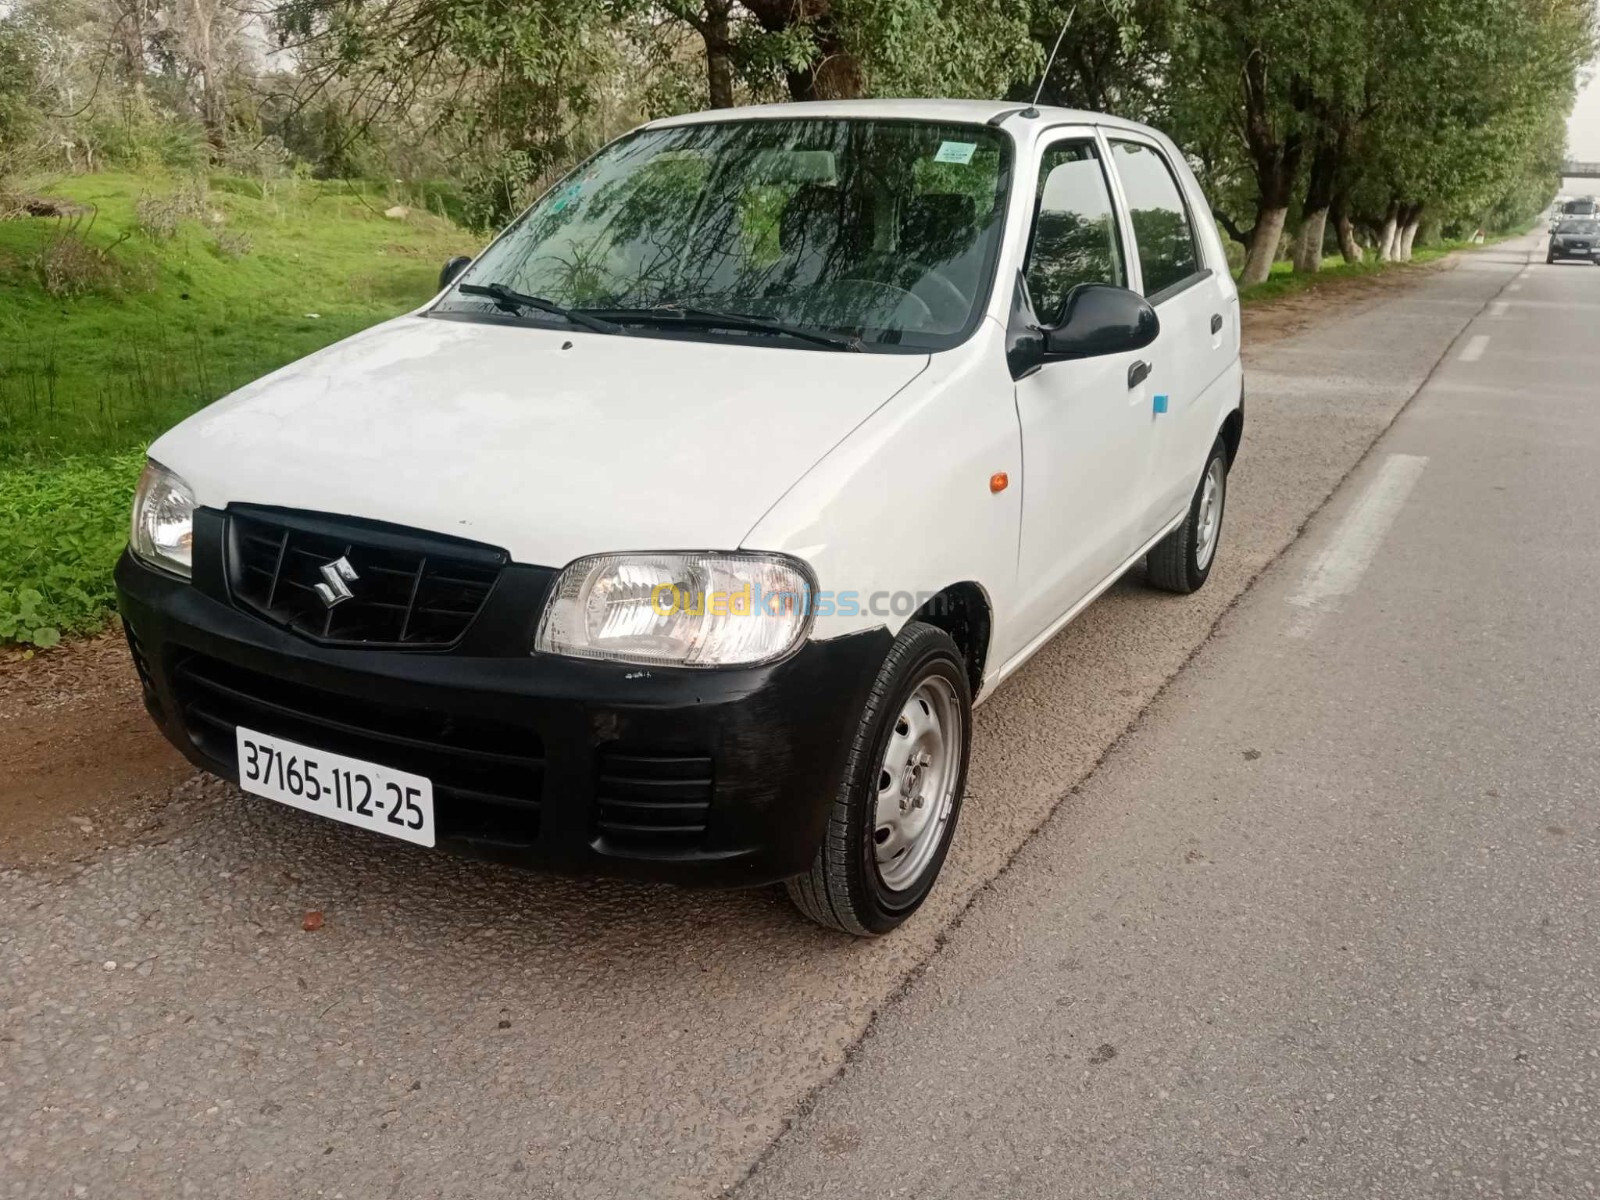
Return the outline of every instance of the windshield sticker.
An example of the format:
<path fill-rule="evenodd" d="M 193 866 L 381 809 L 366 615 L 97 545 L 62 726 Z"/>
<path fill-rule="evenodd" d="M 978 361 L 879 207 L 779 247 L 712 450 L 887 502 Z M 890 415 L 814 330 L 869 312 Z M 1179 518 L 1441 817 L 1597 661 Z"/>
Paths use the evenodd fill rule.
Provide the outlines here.
<path fill-rule="evenodd" d="M 562 211 L 581 195 L 584 190 L 584 182 L 580 180 L 566 186 L 550 206 L 550 212 L 554 213 Z"/>
<path fill-rule="evenodd" d="M 967 142 L 945 141 L 941 145 L 934 159 L 935 162 L 966 165 L 971 163 L 976 147 L 976 143 Z"/>

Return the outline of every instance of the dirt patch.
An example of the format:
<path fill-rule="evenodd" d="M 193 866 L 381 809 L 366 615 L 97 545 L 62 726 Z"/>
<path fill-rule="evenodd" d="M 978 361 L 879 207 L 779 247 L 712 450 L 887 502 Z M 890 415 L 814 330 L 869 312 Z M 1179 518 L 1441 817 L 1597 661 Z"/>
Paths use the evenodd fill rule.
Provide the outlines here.
<path fill-rule="evenodd" d="M 1438 271 L 1455 269 L 1459 256 L 1451 255 L 1436 261 L 1387 270 L 1369 275 L 1323 277 L 1297 293 L 1246 306 L 1242 318 L 1242 332 L 1246 346 L 1259 346 L 1301 333 L 1313 323 L 1361 311 L 1383 302 L 1397 293 L 1413 288 Z"/>
<path fill-rule="evenodd" d="M 145 713 L 128 651 L 119 634 L 72 644 L 36 658 L 0 661 L 0 868 L 35 867 L 89 856 L 113 845 L 167 836 L 175 823 L 168 808 L 173 788 L 196 772 L 163 738 Z"/>
<path fill-rule="evenodd" d="M 33 195 L 0 194 L 0 220 L 33 217 L 67 217 L 85 211 L 85 206 L 63 199 Z"/>

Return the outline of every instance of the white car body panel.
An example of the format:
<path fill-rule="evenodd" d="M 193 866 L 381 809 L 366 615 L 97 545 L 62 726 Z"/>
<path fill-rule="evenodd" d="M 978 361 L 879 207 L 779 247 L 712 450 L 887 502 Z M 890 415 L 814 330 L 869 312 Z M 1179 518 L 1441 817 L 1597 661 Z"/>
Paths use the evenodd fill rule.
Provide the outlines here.
<path fill-rule="evenodd" d="M 519 561 L 559 567 L 580 556 L 607 551 L 731 548 L 790 485 L 927 366 L 928 355 L 840 354 L 411 317 L 390 321 L 290 365 L 202 411 L 156 441 L 149 454 L 187 480 L 201 505 L 219 508 L 236 501 L 366 517 L 499 545 Z"/>

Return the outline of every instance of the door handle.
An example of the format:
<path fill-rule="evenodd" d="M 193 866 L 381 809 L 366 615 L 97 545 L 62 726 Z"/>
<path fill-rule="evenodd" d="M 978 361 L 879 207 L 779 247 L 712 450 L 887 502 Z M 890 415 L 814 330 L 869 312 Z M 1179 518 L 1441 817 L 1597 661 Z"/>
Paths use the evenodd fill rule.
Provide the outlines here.
<path fill-rule="evenodd" d="M 1128 386 L 1130 390 L 1137 387 L 1146 381 L 1151 374 L 1153 368 L 1152 364 L 1141 360 L 1131 365 L 1128 372 Z"/>
<path fill-rule="evenodd" d="M 1210 328 L 1213 335 L 1220 333 L 1224 325 L 1223 317 L 1219 314 L 1214 314 L 1211 319 Z"/>

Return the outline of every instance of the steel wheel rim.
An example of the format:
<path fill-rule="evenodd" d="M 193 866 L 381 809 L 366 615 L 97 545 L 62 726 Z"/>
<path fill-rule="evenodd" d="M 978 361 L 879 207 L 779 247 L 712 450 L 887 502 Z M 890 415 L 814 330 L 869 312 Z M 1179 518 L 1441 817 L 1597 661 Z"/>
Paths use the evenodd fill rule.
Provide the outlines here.
<path fill-rule="evenodd" d="M 1203 571 L 1210 565 L 1218 544 L 1222 517 L 1225 489 L 1225 472 L 1222 460 L 1218 457 L 1210 463 L 1203 481 L 1198 513 L 1196 539 L 1196 567 Z"/>
<path fill-rule="evenodd" d="M 930 674 L 913 689 L 895 719 L 877 772 L 873 844 L 876 867 L 885 889 L 902 893 L 918 884 L 938 852 L 953 811 L 962 750 L 961 712 L 953 686 L 944 678 Z"/>

